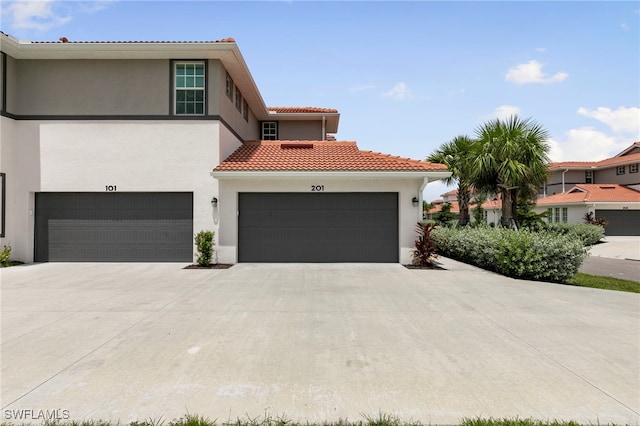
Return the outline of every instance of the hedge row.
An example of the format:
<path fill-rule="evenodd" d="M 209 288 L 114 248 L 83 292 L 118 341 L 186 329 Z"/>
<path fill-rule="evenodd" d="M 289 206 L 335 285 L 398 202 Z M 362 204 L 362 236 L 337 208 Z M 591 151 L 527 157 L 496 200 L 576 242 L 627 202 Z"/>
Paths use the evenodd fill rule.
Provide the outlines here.
<path fill-rule="evenodd" d="M 557 223 L 555 224 L 547 224 L 547 230 L 560 234 L 569 236 L 573 238 L 577 238 L 581 240 L 584 246 L 591 246 L 599 242 L 603 238 L 605 237 L 605 231 L 603 227 L 596 225 L 583 223 L 581 224 Z"/>
<path fill-rule="evenodd" d="M 514 231 L 509 229 L 484 227 L 472 228 L 454 228 L 438 227 L 431 234 L 439 254 L 497 272 L 510 277 L 542 281 L 563 282 L 573 277 L 588 254 L 581 241 L 574 236 L 551 232 Z"/>

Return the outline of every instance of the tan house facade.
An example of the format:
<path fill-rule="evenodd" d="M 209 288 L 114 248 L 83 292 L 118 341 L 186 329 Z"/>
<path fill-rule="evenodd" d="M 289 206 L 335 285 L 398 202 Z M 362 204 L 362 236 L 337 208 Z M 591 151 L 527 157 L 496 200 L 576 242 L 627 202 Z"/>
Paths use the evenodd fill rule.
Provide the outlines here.
<path fill-rule="evenodd" d="M 391 235 L 368 255 L 344 252 L 332 261 L 368 261 L 409 262 L 415 221 L 419 220 L 422 190 L 429 182 L 449 176 L 445 166 L 406 159 L 367 163 L 371 169 L 362 169 L 362 163 L 343 162 L 342 158 L 371 157 L 351 142 L 335 142 L 340 116 L 338 109 L 313 107 L 267 107 L 234 39 L 200 42 L 35 42 L 19 40 L 0 31 L 0 166 L 2 211 L 0 245 L 11 245 L 13 258 L 26 262 L 67 261 L 141 261 L 192 262 L 194 258 L 194 234 L 201 230 L 215 230 L 217 262 L 235 264 L 252 244 L 280 255 L 275 261 L 298 261 L 281 239 L 255 239 L 248 230 L 255 222 L 243 220 L 254 213 L 260 226 L 284 225 L 283 232 L 296 233 L 290 215 L 312 215 L 305 205 L 326 198 L 326 206 L 347 211 L 354 229 L 353 234 L 334 232 L 305 257 L 304 261 L 329 261 L 325 251 L 343 245 L 345 238 L 367 238 L 356 222 L 374 217 Z M 322 161 L 343 165 L 339 168 L 310 168 L 307 159 L 300 158 L 285 169 L 232 170 L 215 169 L 245 146 L 263 142 L 279 145 L 274 160 L 277 165 L 292 150 L 318 151 L 316 144 L 329 140 L 343 148 L 330 151 Z M 272 202 L 253 212 L 251 205 L 261 197 L 256 193 L 271 194 Z M 324 223 L 335 227 L 346 226 L 341 221 Z M 268 261 L 253 256 L 246 261 Z M 277 198 L 289 193 L 288 199 Z"/>

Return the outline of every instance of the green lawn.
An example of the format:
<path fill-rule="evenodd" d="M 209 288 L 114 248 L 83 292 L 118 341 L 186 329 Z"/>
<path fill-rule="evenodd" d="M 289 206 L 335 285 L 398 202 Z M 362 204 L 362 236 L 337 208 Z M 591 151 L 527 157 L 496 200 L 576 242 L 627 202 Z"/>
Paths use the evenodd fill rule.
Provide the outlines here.
<path fill-rule="evenodd" d="M 566 284 L 578 286 L 612 290 L 640 293 L 640 283 L 638 282 L 627 280 L 609 277 L 589 275 L 590 274 L 577 273 L 574 277 L 566 282 Z"/>

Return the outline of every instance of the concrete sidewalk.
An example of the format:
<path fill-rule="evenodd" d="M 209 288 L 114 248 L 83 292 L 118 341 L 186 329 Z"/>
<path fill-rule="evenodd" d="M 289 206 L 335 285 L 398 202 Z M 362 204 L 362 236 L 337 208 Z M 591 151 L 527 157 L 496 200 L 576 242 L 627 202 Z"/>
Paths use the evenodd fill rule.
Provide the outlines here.
<path fill-rule="evenodd" d="M 445 270 L 409 270 L 399 265 L 337 264 L 238 264 L 227 270 L 184 270 L 176 264 L 42 264 L 0 269 L 2 306 L 1 403 L 4 421 L 20 422 L 15 417 L 26 410 L 61 410 L 73 419 L 100 419 L 124 422 L 162 418 L 167 421 L 191 413 L 223 421 L 269 414 L 282 415 L 296 421 L 362 420 L 361 415 L 395 414 L 403 420 L 435 424 L 456 424 L 464 417 L 529 417 L 595 423 L 640 424 L 640 295 L 510 279 L 444 258 Z"/>

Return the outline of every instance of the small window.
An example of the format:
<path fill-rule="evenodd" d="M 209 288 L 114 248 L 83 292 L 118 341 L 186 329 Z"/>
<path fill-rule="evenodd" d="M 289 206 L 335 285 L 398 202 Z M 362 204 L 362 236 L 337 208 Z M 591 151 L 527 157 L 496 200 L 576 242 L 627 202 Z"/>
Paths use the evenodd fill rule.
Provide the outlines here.
<path fill-rule="evenodd" d="M 589 171 L 585 171 L 585 183 L 588 184 L 594 184 L 594 172 L 591 170 L 587 170 Z"/>
<path fill-rule="evenodd" d="M 638 163 L 634 164 L 629 165 L 629 173 L 638 173 Z"/>
<path fill-rule="evenodd" d="M 249 113 L 249 109 L 248 104 L 244 98 L 243 100 L 243 108 L 242 114 L 243 112 L 243 118 L 248 122 Z"/>
<path fill-rule="evenodd" d="M 227 95 L 229 99 L 233 100 L 234 90 L 234 85 L 233 81 L 228 73 L 226 75 L 226 95 Z"/>
<path fill-rule="evenodd" d="M 204 115 L 205 103 L 205 63 L 175 63 L 175 115 Z"/>
<path fill-rule="evenodd" d="M 568 208 L 564 207 L 562 209 L 562 221 L 563 223 L 567 223 L 568 221 Z"/>
<path fill-rule="evenodd" d="M 547 219 L 548 223 L 553 223 L 553 210 L 552 208 L 548 208 L 547 211 Z"/>
<path fill-rule="evenodd" d="M 238 111 L 241 112 L 242 106 L 242 96 L 240 91 L 238 87 L 236 85 L 235 92 L 235 104 Z"/>
<path fill-rule="evenodd" d="M 616 169 L 616 174 L 619 175 L 624 175 L 625 173 L 625 166 L 618 166 Z"/>
<path fill-rule="evenodd" d="M 262 140 L 278 140 L 278 122 L 262 122 L 262 129 L 261 134 Z"/>
<path fill-rule="evenodd" d="M 560 208 L 555 208 L 555 217 L 554 219 L 555 223 L 559 223 L 560 221 Z"/>

